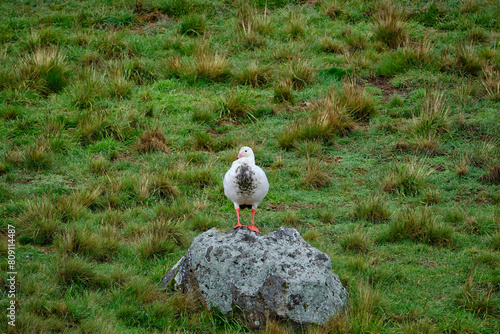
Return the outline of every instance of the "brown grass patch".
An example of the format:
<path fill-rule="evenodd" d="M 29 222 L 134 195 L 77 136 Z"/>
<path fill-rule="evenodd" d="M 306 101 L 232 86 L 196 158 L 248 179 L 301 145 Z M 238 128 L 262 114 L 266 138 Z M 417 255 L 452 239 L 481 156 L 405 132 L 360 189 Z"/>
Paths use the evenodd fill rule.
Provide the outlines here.
<path fill-rule="evenodd" d="M 169 150 L 166 139 L 164 134 L 161 130 L 157 128 L 153 128 L 152 130 L 146 132 L 140 137 L 136 147 L 136 150 L 143 153 L 156 152 L 162 152 L 166 153 L 170 151 Z"/>

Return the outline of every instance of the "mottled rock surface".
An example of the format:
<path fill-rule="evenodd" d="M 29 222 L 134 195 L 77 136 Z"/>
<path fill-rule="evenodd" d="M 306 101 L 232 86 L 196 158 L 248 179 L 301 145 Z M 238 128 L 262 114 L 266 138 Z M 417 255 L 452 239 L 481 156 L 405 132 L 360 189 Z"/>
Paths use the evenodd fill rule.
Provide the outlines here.
<path fill-rule="evenodd" d="M 267 318 L 276 318 L 289 321 L 295 324 L 324 324 L 346 303 L 347 293 L 336 274 L 332 274 L 331 261 L 327 255 L 306 243 L 295 229 L 281 228 L 274 232 L 264 236 L 244 228 L 240 228 L 227 232 L 212 229 L 196 237 L 186 254 L 163 278 L 160 285 L 194 294 L 207 308 L 216 307 L 228 316 L 241 316 L 250 328 L 260 328 L 264 326 Z"/>

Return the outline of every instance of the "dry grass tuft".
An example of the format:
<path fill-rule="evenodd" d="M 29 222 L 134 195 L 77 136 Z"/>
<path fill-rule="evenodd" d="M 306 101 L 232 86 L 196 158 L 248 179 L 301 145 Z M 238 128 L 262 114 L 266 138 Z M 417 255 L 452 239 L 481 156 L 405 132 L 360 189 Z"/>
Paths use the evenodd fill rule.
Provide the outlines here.
<path fill-rule="evenodd" d="M 380 222 L 389 220 L 391 212 L 387 206 L 384 198 L 379 194 L 374 194 L 368 199 L 362 201 L 357 204 L 354 210 L 354 215 L 359 218 L 367 220 L 371 222 Z"/>
<path fill-rule="evenodd" d="M 229 59 L 224 55 L 218 52 L 214 52 L 212 51 L 208 42 L 205 41 L 197 45 L 194 58 L 194 65 L 191 71 L 195 78 L 202 79 L 210 81 L 219 82 L 229 79 L 231 76 Z"/>
<path fill-rule="evenodd" d="M 362 227 L 354 228 L 340 239 L 340 244 L 343 250 L 350 252 L 362 253 L 366 253 L 369 251 L 372 241 Z"/>
<path fill-rule="evenodd" d="M 446 132 L 450 129 L 449 112 L 448 104 L 444 97 L 442 92 L 427 90 L 425 99 L 418 117 L 414 115 L 410 124 L 411 131 L 418 136 L 430 138 L 439 134 Z"/>
<path fill-rule="evenodd" d="M 322 10 L 323 14 L 333 19 L 341 17 L 345 15 L 346 15 L 346 11 L 343 9 L 343 5 L 341 1 L 339 0 L 330 0 L 326 1 L 323 1 L 321 5 Z"/>
<path fill-rule="evenodd" d="M 304 89 L 307 85 L 313 84 L 315 80 L 316 69 L 312 67 L 308 61 L 301 58 L 293 61 L 289 63 L 289 77 L 292 81 L 293 87 L 298 90 Z"/>
<path fill-rule="evenodd" d="M 421 207 L 416 209 L 406 209 L 402 211 L 396 219 L 395 218 L 389 227 L 388 236 L 389 241 L 398 241 L 407 238 L 419 242 L 426 243 L 432 245 L 448 245 L 452 243 L 453 229 L 442 222 L 438 216 L 427 207 Z"/>
<path fill-rule="evenodd" d="M 274 90 L 274 101 L 278 103 L 285 102 L 287 102 L 293 104 L 295 101 L 295 97 L 293 93 L 293 80 L 290 78 L 284 78 L 286 79 L 282 79 L 275 85 Z"/>
<path fill-rule="evenodd" d="M 231 92 L 223 96 L 220 100 L 218 109 L 220 118 L 224 118 L 236 120 L 237 119 L 247 119 L 254 120 L 255 118 L 254 113 L 256 109 L 254 99 L 251 93 L 251 91 L 247 90 L 237 89 L 233 89 Z"/>
<path fill-rule="evenodd" d="M 488 170 L 488 174 L 482 177 L 485 180 L 494 184 L 500 184 L 500 165 L 492 165 L 494 166 L 490 166 Z"/>
<path fill-rule="evenodd" d="M 58 49 L 54 47 L 48 48 L 39 48 L 28 55 L 21 61 L 20 68 L 20 77 L 28 86 L 34 89 L 43 95 L 60 92 L 66 85 L 69 79 L 68 75 L 69 71 L 65 62 L 65 55 Z"/>
<path fill-rule="evenodd" d="M 391 1 L 384 1 L 374 16 L 375 26 L 374 36 L 389 47 L 393 49 L 404 46 L 409 42 L 409 35 L 407 29 L 406 16 L 402 7 L 398 4 Z"/>
<path fill-rule="evenodd" d="M 482 64 L 481 60 L 475 50 L 473 45 L 469 43 L 463 43 L 457 45 L 454 50 L 455 60 L 455 67 L 461 74 L 475 76 L 479 75 L 482 69 Z"/>
<path fill-rule="evenodd" d="M 315 141 L 320 140 L 328 142 L 338 135 L 344 135 L 352 131 L 355 123 L 351 118 L 350 113 L 345 104 L 334 92 L 330 91 L 326 97 L 313 103 L 311 107 L 311 112 L 306 119 L 298 119 L 281 134 L 277 140 L 281 148 L 289 149 L 295 146 L 296 141 L 311 140 Z"/>
<path fill-rule="evenodd" d="M 303 179 L 302 183 L 307 186 L 309 186 L 315 189 L 319 189 L 325 187 L 330 182 L 331 178 L 328 173 L 322 165 L 320 161 L 316 159 L 308 159 L 305 166 L 303 175 Z"/>
<path fill-rule="evenodd" d="M 168 153 L 169 149 L 167 143 L 164 133 L 158 128 L 153 128 L 152 130 L 144 132 L 142 136 L 140 137 L 138 142 L 136 146 L 136 150 L 143 153 L 156 152 L 161 152 Z"/>
<path fill-rule="evenodd" d="M 484 78 L 481 82 L 486 91 L 486 93 L 491 100 L 496 101 L 500 101 L 500 71 L 495 70 L 491 67 L 483 67 L 482 72 L 483 70 Z"/>
<path fill-rule="evenodd" d="M 261 66 L 255 61 L 251 61 L 243 70 L 243 71 L 235 76 L 236 81 L 242 84 L 248 84 L 254 87 L 260 87 L 265 86 L 272 80 L 273 72 L 272 67 L 265 65 Z"/>
<path fill-rule="evenodd" d="M 383 183 L 383 190 L 390 192 L 395 191 L 403 195 L 417 195 L 425 185 L 427 177 L 432 173 L 432 169 L 425 165 L 425 163 L 416 159 L 412 159 L 407 163 L 394 163 L 391 170 L 388 173 Z"/>
<path fill-rule="evenodd" d="M 347 109 L 354 118 L 361 121 L 367 121 L 379 113 L 374 99 L 366 93 L 365 89 L 357 84 L 355 80 L 351 78 L 348 78 L 343 80 L 341 99 L 345 104 Z"/>

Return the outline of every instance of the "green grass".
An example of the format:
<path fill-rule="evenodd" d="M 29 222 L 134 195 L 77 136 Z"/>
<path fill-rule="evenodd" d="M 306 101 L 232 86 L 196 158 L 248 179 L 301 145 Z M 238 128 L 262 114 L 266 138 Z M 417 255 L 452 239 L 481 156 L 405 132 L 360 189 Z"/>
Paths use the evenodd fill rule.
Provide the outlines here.
<path fill-rule="evenodd" d="M 500 101 L 500 7 L 496 1 L 442 1 L 262 0 L 252 1 L 178 0 L 70 1 L 3 1 L 0 6 L 0 218 L 1 283 L 7 286 L 8 270 L 6 238 L 8 224 L 16 226 L 17 320 L 16 330 L 0 321 L 0 332 L 25 333 L 79 332 L 94 333 L 147 333 L 170 332 L 229 333 L 250 331 L 239 322 L 199 306 L 192 295 L 158 290 L 159 279 L 181 258 L 197 235 L 213 227 L 228 231 L 235 223 L 234 207 L 223 194 L 222 179 L 241 146 L 252 147 L 271 184 L 270 192 L 257 211 L 256 224 L 265 235 L 282 226 L 296 228 L 307 241 L 331 257 L 333 269 L 350 293 L 350 305 L 324 326 L 299 329 L 308 333 L 499 333 L 500 191 L 500 155 L 498 133 Z M 293 329 L 274 320 L 262 332 L 287 333 Z M 7 297 L 0 304 L 7 308 Z"/>

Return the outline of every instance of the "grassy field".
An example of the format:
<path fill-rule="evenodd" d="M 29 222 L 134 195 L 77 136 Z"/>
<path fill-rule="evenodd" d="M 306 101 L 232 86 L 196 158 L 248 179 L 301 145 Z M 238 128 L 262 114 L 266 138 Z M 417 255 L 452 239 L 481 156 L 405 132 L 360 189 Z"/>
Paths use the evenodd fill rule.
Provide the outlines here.
<path fill-rule="evenodd" d="M 296 228 L 308 242 L 331 257 L 333 269 L 350 293 L 350 307 L 324 327 L 304 328 L 306 333 L 498 333 L 500 329 L 500 7 L 499 1 L 461 0 L 434 1 L 268 0 L 165 0 L 51 1 L 8 0 L 0 2 L 0 213 L 2 309 L 9 307 L 8 225 L 15 227 L 16 327 L 9 326 L 2 315 L 0 333 L 226 333 L 249 331 L 236 321 L 199 307 L 191 296 L 158 290 L 158 281 L 185 252 L 195 236 L 213 227 L 228 230 L 237 222 L 232 203 L 224 196 L 221 179 L 243 145 L 252 147 L 270 182 L 270 192 L 257 211 L 256 224 L 265 235 L 281 226 Z M 270 321 L 264 333 L 289 333 L 287 325 Z M 243 224 L 250 222 L 251 213 L 242 211 Z"/>

